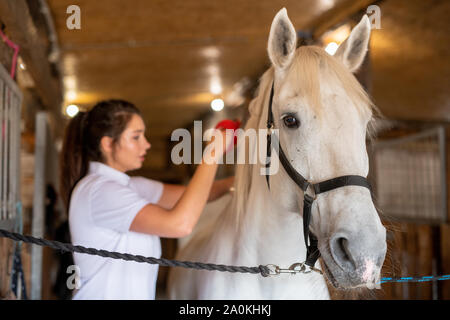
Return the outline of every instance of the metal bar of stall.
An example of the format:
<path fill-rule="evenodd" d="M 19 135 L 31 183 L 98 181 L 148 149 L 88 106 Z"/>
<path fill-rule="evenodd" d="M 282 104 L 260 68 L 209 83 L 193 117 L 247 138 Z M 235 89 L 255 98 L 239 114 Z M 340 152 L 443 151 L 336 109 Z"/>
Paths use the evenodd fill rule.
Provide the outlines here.
<path fill-rule="evenodd" d="M 9 149 L 9 115 L 8 98 L 7 100 L 8 92 L 8 87 L 6 86 L 4 90 L 4 119 L 3 123 L 4 145 L 4 150 L 3 159 L 5 160 L 8 155 Z M 3 205 L 4 219 L 7 219 L 7 193 L 8 171 L 8 161 L 3 161 L 3 174 L 4 176 L 2 188 L 3 198 Z"/>
<path fill-rule="evenodd" d="M 20 200 L 20 154 L 21 122 L 21 103 L 22 101 L 20 96 L 14 94 L 12 97 L 12 115 L 11 119 L 12 123 L 11 128 L 11 141 L 12 149 L 11 147 L 10 166 L 10 174 L 11 178 L 10 183 L 10 214 L 9 219 L 15 219 L 16 217 L 17 205 Z"/>
<path fill-rule="evenodd" d="M 20 162 L 21 156 L 20 158 L 21 152 L 21 145 L 22 123 L 21 119 L 22 109 L 22 95 L 18 95 L 20 96 L 17 96 L 17 109 L 16 120 L 18 124 L 18 131 L 16 135 L 16 142 L 17 147 L 16 152 L 17 165 L 15 170 L 17 179 L 16 180 L 16 188 L 15 186 L 16 194 L 16 203 L 21 202 L 21 160 Z"/>
<path fill-rule="evenodd" d="M 16 214 L 15 206 L 16 196 L 16 189 L 15 191 L 16 183 L 16 176 L 15 171 L 17 163 L 17 160 L 15 156 L 16 152 L 16 135 L 17 131 L 16 114 L 15 96 L 11 92 L 10 103 L 10 115 L 11 113 L 10 122 L 10 129 L 11 139 L 9 159 L 9 183 L 8 190 L 9 188 L 8 199 L 9 197 L 8 206 L 8 219 L 14 219 Z"/>
<path fill-rule="evenodd" d="M 11 120 L 13 113 L 11 99 L 12 94 L 10 89 L 6 87 L 6 96 L 5 98 L 7 114 L 6 124 L 6 138 L 7 136 L 6 143 L 7 143 L 6 156 L 7 161 L 5 161 L 6 168 L 5 173 L 6 171 L 5 193 L 6 197 L 6 219 L 11 219 L 11 210 L 10 212 L 11 207 L 10 203 L 11 201 L 10 194 L 11 192 L 10 187 L 10 183 L 12 178 L 10 170 L 11 164 L 11 160 L 10 158 L 13 146 L 12 145 L 12 135 Z"/>
<path fill-rule="evenodd" d="M 22 94 L 16 83 L 10 76 L 8 71 L 0 63 L 0 162 L 0 227 L 7 229 L 12 229 L 14 225 L 14 221 L 16 214 L 16 204 L 20 199 L 20 166 L 19 162 L 20 156 L 20 123 Z"/>
<path fill-rule="evenodd" d="M 419 182 L 411 180 L 405 187 L 410 188 L 409 192 L 400 194 L 407 197 L 407 194 L 416 194 L 414 198 L 408 200 L 404 199 L 405 203 L 412 206 L 411 209 L 418 209 L 416 205 L 425 206 L 431 211 L 427 213 L 427 218 L 413 216 L 407 217 L 402 217 L 403 220 L 411 220 L 415 222 L 440 223 L 447 220 L 447 205 L 446 201 L 447 195 L 445 163 L 446 159 L 445 150 L 445 129 L 441 126 L 425 130 L 416 134 L 409 135 L 405 137 L 397 138 L 386 141 L 379 141 L 373 144 L 371 151 L 375 154 L 379 151 L 392 149 L 401 146 L 405 146 L 418 141 L 422 141 L 430 139 L 430 144 L 433 140 L 437 148 L 439 148 L 438 154 L 439 160 L 439 164 L 433 165 L 427 162 L 423 163 L 421 158 L 415 159 L 409 159 L 409 161 L 403 161 L 403 170 L 410 165 L 410 172 L 416 173 L 412 176 L 408 175 L 404 179 L 413 178 L 418 178 Z M 424 203 L 424 199 L 420 199 L 416 197 L 426 197 L 427 201 L 431 201 L 430 197 L 434 189 L 427 190 L 426 194 L 419 193 L 417 188 L 424 187 L 424 183 L 437 182 L 440 189 L 438 193 L 441 198 L 438 202 L 433 205 L 429 203 Z M 436 182 L 431 176 L 427 176 L 432 169 L 438 170 L 440 177 L 436 176 L 437 172 L 435 170 L 435 177 L 439 179 Z M 389 192 L 390 184 L 384 187 L 384 193 Z M 423 149 L 424 152 L 433 153 L 433 150 Z M 421 173 L 426 175 L 421 177 Z M 388 171 L 388 168 L 383 169 Z M 423 210 L 419 210 L 424 213 Z"/>

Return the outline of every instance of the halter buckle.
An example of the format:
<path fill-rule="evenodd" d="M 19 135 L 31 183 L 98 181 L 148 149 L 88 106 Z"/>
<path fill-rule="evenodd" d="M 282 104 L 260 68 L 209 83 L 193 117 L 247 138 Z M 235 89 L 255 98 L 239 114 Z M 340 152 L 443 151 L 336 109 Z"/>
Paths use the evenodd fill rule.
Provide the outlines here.
<path fill-rule="evenodd" d="M 308 184 L 305 191 L 304 192 L 304 198 L 308 200 L 311 204 L 315 199 L 316 201 L 317 195 L 311 183 L 308 183 Z M 311 190 L 310 194 L 308 194 L 308 190 Z"/>
<path fill-rule="evenodd" d="M 267 136 L 273 135 L 272 134 L 272 132 L 274 128 L 274 124 L 272 122 L 271 124 L 267 126 Z"/>

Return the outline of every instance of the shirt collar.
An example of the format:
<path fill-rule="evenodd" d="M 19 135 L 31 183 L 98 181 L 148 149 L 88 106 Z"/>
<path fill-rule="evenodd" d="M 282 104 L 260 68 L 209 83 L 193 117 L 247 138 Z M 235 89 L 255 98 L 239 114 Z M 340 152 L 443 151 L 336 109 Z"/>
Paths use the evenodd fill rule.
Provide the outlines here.
<path fill-rule="evenodd" d="M 129 184 L 130 177 L 126 174 L 100 162 L 94 161 L 90 161 L 89 164 L 89 173 L 93 173 L 100 174 L 100 175 L 108 177 L 120 183 L 125 186 Z"/>

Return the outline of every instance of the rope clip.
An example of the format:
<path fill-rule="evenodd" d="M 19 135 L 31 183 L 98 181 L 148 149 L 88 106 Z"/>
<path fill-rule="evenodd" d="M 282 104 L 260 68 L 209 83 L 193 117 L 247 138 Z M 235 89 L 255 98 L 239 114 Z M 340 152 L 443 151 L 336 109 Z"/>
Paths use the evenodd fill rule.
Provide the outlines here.
<path fill-rule="evenodd" d="M 313 271 L 319 273 L 319 274 L 323 274 L 323 272 L 315 267 L 311 267 L 307 265 L 306 265 L 304 261 L 303 263 L 295 263 L 293 264 L 287 269 L 280 268 L 279 266 L 272 264 L 266 265 L 269 271 L 269 276 L 279 275 L 283 273 L 291 274 L 292 275 L 301 273 L 302 274 L 307 274 L 313 272 Z"/>

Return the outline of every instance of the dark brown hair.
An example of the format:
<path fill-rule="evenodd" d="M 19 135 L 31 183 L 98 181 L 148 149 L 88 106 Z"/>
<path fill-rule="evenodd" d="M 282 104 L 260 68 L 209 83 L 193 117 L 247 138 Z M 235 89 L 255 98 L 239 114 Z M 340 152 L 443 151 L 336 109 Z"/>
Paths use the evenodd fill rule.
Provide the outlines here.
<path fill-rule="evenodd" d="M 69 123 L 66 129 L 60 159 L 60 193 L 67 211 L 69 210 L 70 198 L 74 187 L 88 172 L 89 161 L 95 161 L 104 162 L 105 160 L 100 148 L 100 142 L 103 136 L 107 136 L 112 138 L 114 143 L 117 143 L 122 133 L 125 129 L 133 114 L 141 115 L 140 111 L 132 103 L 122 100 L 108 100 L 99 102 L 88 112 L 79 112 Z"/>

